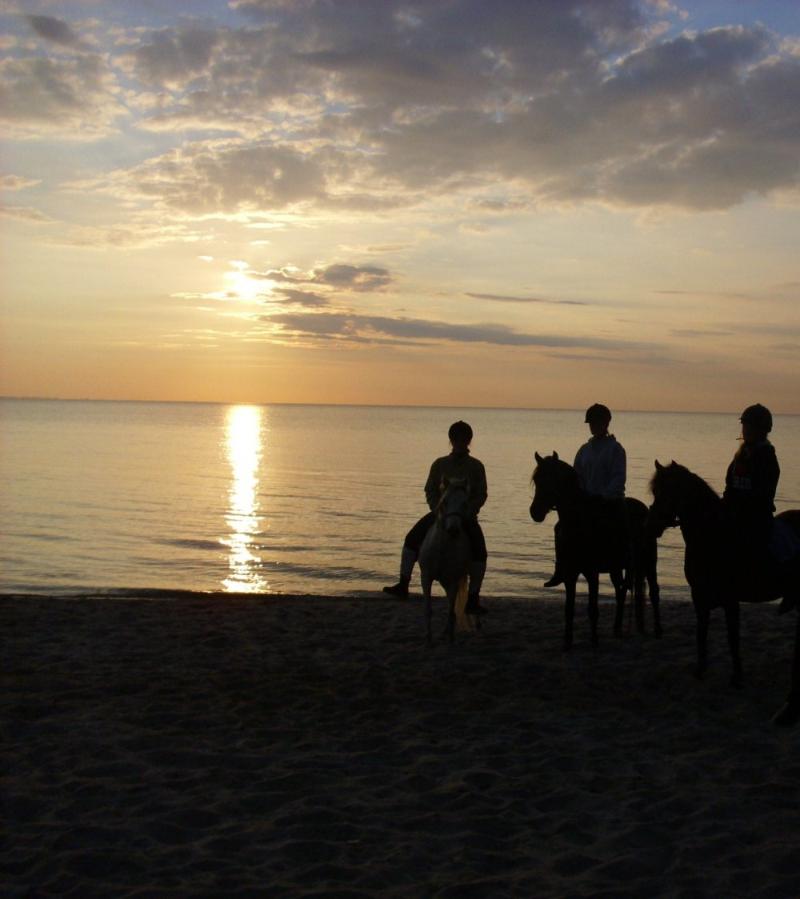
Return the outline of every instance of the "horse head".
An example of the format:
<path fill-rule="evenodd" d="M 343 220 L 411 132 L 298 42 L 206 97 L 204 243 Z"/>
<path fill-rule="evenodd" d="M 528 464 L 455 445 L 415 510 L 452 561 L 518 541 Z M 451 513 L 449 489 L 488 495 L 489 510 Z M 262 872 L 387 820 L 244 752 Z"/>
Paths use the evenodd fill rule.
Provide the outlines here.
<path fill-rule="evenodd" d="M 534 495 L 529 511 L 533 520 L 538 523 L 543 522 L 549 511 L 556 509 L 564 495 L 565 483 L 565 477 L 569 471 L 573 471 L 568 464 L 559 459 L 556 451 L 550 456 L 543 457 L 536 451 L 534 457 L 537 464 L 531 479 L 534 486 Z"/>
<path fill-rule="evenodd" d="M 451 535 L 457 534 L 463 527 L 463 523 L 470 513 L 469 502 L 469 482 L 463 478 L 453 478 L 443 480 L 441 497 L 437 509 L 437 515 L 447 533 Z"/>
<path fill-rule="evenodd" d="M 650 483 L 650 489 L 654 499 L 649 509 L 645 525 L 647 533 L 657 538 L 661 537 L 666 529 L 677 525 L 680 517 L 679 511 L 681 507 L 685 488 L 686 477 L 689 473 L 687 469 L 673 461 L 668 465 L 662 465 L 656 458 L 655 463 L 655 472 Z"/>

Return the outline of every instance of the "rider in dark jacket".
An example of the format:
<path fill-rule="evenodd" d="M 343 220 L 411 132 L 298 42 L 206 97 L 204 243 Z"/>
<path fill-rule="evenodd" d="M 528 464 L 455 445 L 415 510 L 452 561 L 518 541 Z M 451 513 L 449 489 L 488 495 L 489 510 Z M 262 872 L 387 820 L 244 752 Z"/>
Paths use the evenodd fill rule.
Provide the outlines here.
<path fill-rule="evenodd" d="M 772 415 L 766 407 L 759 403 L 746 408 L 740 418 L 742 426 L 742 444 L 736 453 L 727 470 L 723 500 L 737 530 L 737 537 L 743 546 L 753 551 L 754 557 L 764 559 L 771 532 L 775 507 L 774 502 L 780 471 L 774 447 L 766 437 L 772 429 Z"/>

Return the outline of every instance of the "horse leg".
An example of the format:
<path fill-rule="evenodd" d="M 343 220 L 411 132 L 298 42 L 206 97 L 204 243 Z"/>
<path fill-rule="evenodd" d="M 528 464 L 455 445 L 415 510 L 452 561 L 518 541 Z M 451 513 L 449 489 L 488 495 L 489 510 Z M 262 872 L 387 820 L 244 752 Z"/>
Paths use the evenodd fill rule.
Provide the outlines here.
<path fill-rule="evenodd" d="M 731 655 L 733 669 L 730 681 L 731 686 L 738 688 L 742 686 L 743 676 L 740 649 L 740 609 L 738 601 L 732 601 L 725 606 L 725 613 L 729 648 Z"/>
<path fill-rule="evenodd" d="M 695 601 L 695 607 L 697 622 L 696 636 L 697 652 L 697 659 L 695 671 L 695 677 L 702 679 L 706 674 L 708 667 L 708 633 L 709 627 L 710 611 L 708 607 Z"/>
<path fill-rule="evenodd" d="M 565 627 L 563 647 L 564 651 L 571 650 L 573 643 L 573 633 L 575 602 L 576 586 L 576 577 L 570 574 L 565 578 L 564 582 L 566 598 L 565 599 Z"/>
<path fill-rule="evenodd" d="M 645 634 L 644 603 L 644 593 L 645 579 L 641 572 L 637 569 L 634 574 L 633 597 L 636 627 L 638 634 Z"/>
<path fill-rule="evenodd" d="M 785 704 L 772 719 L 773 723 L 779 726 L 787 727 L 796 724 L 800 719 L 800 614 L 797 619 L 794 653 L 792 667 L 790 691 Z"/>
<path fill-rule="evenodd" d="M 615 596 L 616 606 L 613 632 L 615 637 L 621 637 L 623 633 L 623 621 L 626 596 L 628 588 L 627 583 L 627 576 L 621 571 L 610 571 L 610 576 L 615 592 Z"/>
<path fill-rule="evenodd" d="M 454 642 L 455 623 L 456 619 L 455 609 L 457 596 L 459 589 L 459 583 L 457 580 L 455 584 L 451 582 L 448 586 L 447 590 L 448 608 L 448 617 L 445 630 L 446 639 L 451 646 Z"/>
<path fill-rule="evenodd" d="M 656 573 L 654 569 L 652 572 L 647 575 L 648 591 L 653 614 L 654 630 L 654 636 L 659 639 L 663 633 L 660 618 L 660 588 L 656 578 Z"/>
<path fill-rule="evenodd" d="M 426 625 L 426 643 L 430 648 L 433 644 L 432 627 L 432 607 L 431 592 L 433 580 L 425 572 L 421 572 L 421 583 L 424 599 L 424 610 Z"/>
<path fill-rule="evenodd" d="M 598 604 L 599 582 L 599 575 L 596 571 L 586 575 L 588 586 L 588 615 L 590 623 L 591 637 L 591 645 L 595 648 L 598 644 L 598 621 L 599 615 Z"/>

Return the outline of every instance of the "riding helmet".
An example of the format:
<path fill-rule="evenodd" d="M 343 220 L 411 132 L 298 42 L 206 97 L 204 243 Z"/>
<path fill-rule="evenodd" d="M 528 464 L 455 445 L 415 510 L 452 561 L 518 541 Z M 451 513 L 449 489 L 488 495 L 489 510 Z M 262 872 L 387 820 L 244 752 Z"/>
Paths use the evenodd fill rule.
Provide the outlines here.
<path fill-rule="evenodd" d="M 768 408 L 760 404 L 754 404 L 746 408 L 740 416 L 740 420 L 743 424 L 747 424 L 760 431 L 768 434 L 772 429 L 772 415 Z"/>
<path fill-rule="evenodd" d="M 459 439 L 463 439 L 467 444 L 471 442 L 473 437 L 473 431 L 470 425 L 466 421 L 459 420 L 452 424 L 448 431 L 448 436 L 451 442 L 452 443 Z"/>
<path fill-rule="evenodd" d="M 611 421 L 612 415 L 608 407 L 602 404 L 595 403 L 586 410 L 585 419 L 586 424 L 596 421 L 604 423 L 607 425 Z"/>

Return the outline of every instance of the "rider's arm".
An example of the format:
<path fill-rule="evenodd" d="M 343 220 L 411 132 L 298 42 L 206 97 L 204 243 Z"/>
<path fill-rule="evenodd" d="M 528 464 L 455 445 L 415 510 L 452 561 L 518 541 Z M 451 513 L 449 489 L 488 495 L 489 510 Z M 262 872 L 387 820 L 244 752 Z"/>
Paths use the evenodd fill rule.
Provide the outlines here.
<path fill-rule="evenodd" d="M 470 502 L 476 516 L 488 498 L 488 489 L 485 468 L 478 460 L 474 460 L 478 464 L 474 466 L 475 472 L 471 479 L 470 486 Z"/>
<path fill-rule="evenodd" d="M 626 480 L 626 454 L 624 449 L 618 442 L 613 445 L 613 453 L 610 461 L 609 478 L 605 487 L 604 496 L 614 498 L 624 496 Z"/>
<path fill-rule="evenodd" d="M 432 464 L 430 470 L 424 489 L 426 498 L 429 508 L 433 511 L 436 507 L 439 501 L 441 493 L 441 475 L 439 467 L 439 460 L 437 459 Z"/>

